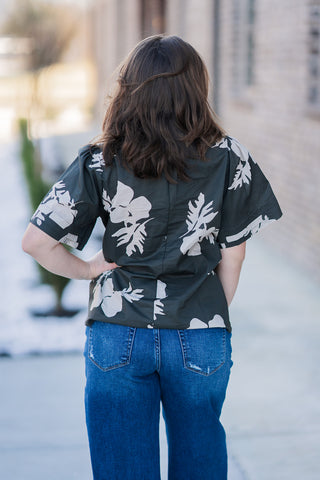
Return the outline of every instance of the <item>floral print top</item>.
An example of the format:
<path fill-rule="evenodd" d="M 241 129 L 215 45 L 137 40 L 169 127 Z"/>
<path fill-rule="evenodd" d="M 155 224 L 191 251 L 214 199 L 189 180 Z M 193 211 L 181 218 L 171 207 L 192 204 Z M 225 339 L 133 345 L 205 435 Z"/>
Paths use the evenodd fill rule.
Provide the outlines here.
<path fill-rule="evenodd" d="M 113 167 L 105 167 L 102 152 L 99 146 L 87 145 L 80 150 L 78 156 L 47 194 L 30 221 L 59 242 L 81 250 L 89 238 L 97 218 L 101 216 L 105 229 L 102 248 L 106 259 L 116 263 L 121 267 L 104 273 L 90 283 L 90 289 L 87 325 L 96 320 L 136 327 L 187 329 L 215 327 L 225 327 L 231 331 L 227 304 L 223 289 L 215 269 L 221 259 L 220 249 L 235 246 L 245 241 L 271 222 L 281 217 L 282 213 L 268 181 L 245 147 L 234 138 L 227 136 L 207 150 L 206 161 L 187 159 L 189 182 L 170 183 L 163 177 L 156 179 L 140 179 L 123 166 L 120 159 L 116 155 Z"/>

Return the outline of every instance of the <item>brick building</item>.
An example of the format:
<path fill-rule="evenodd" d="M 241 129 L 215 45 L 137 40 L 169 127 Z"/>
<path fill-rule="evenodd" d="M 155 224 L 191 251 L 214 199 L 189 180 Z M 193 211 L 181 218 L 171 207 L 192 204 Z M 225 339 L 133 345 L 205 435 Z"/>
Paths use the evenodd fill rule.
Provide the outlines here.
<path fill-rule="evenodd" d="M 265 231 L 264 238 L 290 259 L 310 272 L 313 277 L 320 279 L 319 174 L 318 164 L 320 153 L 320 0 L 201 0 L 95 0 L 92 12 L 94 49 L 98 73 L 97 116 L 103 116 L 103 98 L 108 91 L 112 79 L 111 75 L 118 63 L 140 39 L 151 34 L 163 32 L 180 36 L 191 43 L 201 54 L 206 62 L 212 81 L 210 98 L 227 132 L 236 137 L 247 146 L 270 180 L 285 215 L 276 226 Z"/>

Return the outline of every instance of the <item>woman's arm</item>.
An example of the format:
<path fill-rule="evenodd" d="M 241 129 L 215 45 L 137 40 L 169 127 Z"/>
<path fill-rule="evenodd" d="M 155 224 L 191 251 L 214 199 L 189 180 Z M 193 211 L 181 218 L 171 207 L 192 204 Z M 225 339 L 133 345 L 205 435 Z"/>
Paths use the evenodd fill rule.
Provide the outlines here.
<path fill-rule="evenodd" d="M 50 272 L 64 277 L 76 279 L 85 279 L 89 280 L 95 278 L 105 271 L 113 269 L 118 266 L 114 263 L 109 263 L 105 261 L 101 250 L 93 257 L 87 261 L 82 260 L 67 250 L 64 246 L 54 239 L 32 224 L 29 224 L 22 240 L 22 247 L 25 252 L 29 254 L 41 265 Z"/>
<path fill-rule="evenodd" d="M 224 290 L 228 305 L 230 305 L 236 291 L 238 284 L 242 265 L 245 255 L 246 241 L 237 246 L 221 249 L 222 258 L 215 270 L 220 280 Z"/>

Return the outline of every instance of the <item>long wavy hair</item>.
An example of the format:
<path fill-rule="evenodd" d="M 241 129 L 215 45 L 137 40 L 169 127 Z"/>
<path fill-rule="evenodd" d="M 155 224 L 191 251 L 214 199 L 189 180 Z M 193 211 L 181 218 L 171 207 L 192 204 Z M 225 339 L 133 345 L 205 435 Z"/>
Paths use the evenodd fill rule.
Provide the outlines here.
<path fill-rule="evenodd" d="M 176 36 L 155 35 L 142 40 L 133 50 L 122 64 L 119 72 L 117 89 L 108 106 L 103 123 L 102 132 L 98 141 L 102 144 L 104 160 L 107 166 L 111 166 L 117 154 L 121 160 L 137 177 L 144 178 L 160 177 L 163 173 L 169 182 L 175 182 L 176 178 L 188 180 L 186 158 L 200 158 L 204 160 L 207 148 L 222 138 L 224 132 L 217 122 L 215 114 L 208 104 L 208 73 L 205 65 L 197 51 L 188 43 Z"/>

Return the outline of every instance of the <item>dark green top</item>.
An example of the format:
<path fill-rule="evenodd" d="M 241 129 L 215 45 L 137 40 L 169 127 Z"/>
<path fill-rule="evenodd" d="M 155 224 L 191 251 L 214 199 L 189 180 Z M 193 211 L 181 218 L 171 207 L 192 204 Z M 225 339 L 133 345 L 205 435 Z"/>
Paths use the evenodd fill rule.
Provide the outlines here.
<path fill-rule="evenodd" d="M 220 249 L 235 246 L 245 241 L 267 224 L 281 217 L 281 211 L 269 183 L 246 149 L 235 138 L 227 137 L 207 150 L 207 161 L 187 159 L 189 182 L 170 183 L 163 177 L 156 179 L 141 179 L 136 177 L 122 165 L 117 156 L 112 167 L 105 167 L 101 149 L 97 146 L 87 146 L 81 149 L 77 158 L 63 174 L 44 199 L 32 217 L 32 223 L 58 241 L 81 250 L 89 238 L 97 218 L 101 216 L 104 226 L 103 251 L 106 259 L 117 263 L 122 267 L 104 273 L 90 283 L 90 294 L 87 324 L 94 320 L 121 324 L 136 327 L 184 329 L 191 328 L 224 327 L 231 331 L 227 304 L 221 283 L 214 270 L 221 259 Z"/>

